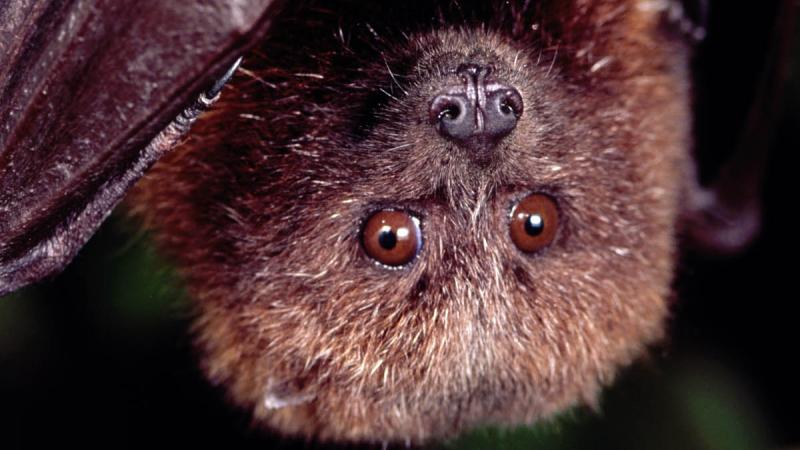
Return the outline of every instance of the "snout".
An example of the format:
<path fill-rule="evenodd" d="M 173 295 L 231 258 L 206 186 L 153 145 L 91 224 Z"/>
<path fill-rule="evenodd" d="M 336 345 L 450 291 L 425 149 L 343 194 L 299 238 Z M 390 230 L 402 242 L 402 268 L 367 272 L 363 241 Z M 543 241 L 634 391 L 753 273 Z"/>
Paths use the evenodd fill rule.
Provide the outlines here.
<path fill-rule="evenodd" d="M 481 159 L 491 155 L 498 144 L 513 131 L 523 111 L 523 100 L 518 90 L 513 86 L 493 77 L 494 68 L 490 65 L 462 64 L 457 70 L 461 84 L 446 87 L 432 98 L 430 105 L 430 120 L 442 137 L 469 151 L 471 155 Z"/>

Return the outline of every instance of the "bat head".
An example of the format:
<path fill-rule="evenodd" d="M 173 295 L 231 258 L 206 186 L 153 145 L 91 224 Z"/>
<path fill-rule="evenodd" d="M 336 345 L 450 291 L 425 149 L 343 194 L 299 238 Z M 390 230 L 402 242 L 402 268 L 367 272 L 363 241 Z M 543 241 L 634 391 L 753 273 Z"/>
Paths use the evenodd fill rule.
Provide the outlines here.
<path fill-rule="evenodd" d="M 199 122 L 190 140 L 156 166 L 135 192 L 134 206 L 156 226 L 159 240 L 177 261 L 197 302 L 196 334 L 207 376 L 226 387 L 234 402 L 251 409 L 261 422 L 285 432 L 343 441 L 423 439 L 446 436 L 481 423 L 512 424 L 531 422 L 575 404 L 595 402 L 598 391 L 660 335 L 668 310 L 676 220 L 687 156 L 688 116 L 685 47 L 666 31 L 650 2 L 598 1 L 591 5 L 527 6 L 502 2 L 481 13 L 481 22 L 443 10 L 435 26 L 403 28 L 406 16 L 366 6 L 346 22 L 327 11 L 287 12 L 261 47 L 251 54 L 216 108 Z"/>

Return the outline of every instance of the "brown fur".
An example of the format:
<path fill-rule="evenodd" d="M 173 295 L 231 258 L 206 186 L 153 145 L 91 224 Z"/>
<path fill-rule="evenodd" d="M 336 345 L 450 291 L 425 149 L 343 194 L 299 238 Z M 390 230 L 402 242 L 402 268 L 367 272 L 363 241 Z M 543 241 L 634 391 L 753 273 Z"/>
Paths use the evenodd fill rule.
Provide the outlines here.
<path fill-rule="evenodd" d="M 198 122 L 187 142 L 157 165 L 136 190 L 130 202 L 183 272 L 197 308 L 196 333 L 206 373 L 263 424 L 283 432 L 336 441 L 416 441 L 448 436 L 477 424 L 526 424 L 578 403 L 594 402 L 600 388 L 663 333 L 673 266 L 676 222 L 688 154 L 687 60 L 685 47 L 662 26 L 658 13 L 642 6 L 653 2 L 616 0 L 538 2 L 464 2 L 435 7 L 318 2 L 290 7 L 277 21 L 271 35 L 252 53 L 215 108 Z M 442 139 L 426 120 L 430 96 L 449 80 L 448 70 L 466 61 L 490 62 L 523 95 L 526 112 L 488 165 L 474 165 L 461 149 Z M 359 230 L 368 213 L 384 205 L 406 209 L 421 217 L 424 243 L 418 259 L 408 267 L 390 271 L 366 257 L 359 241 Z M 522 254 L 508 236 L 508 211 L 515 200 L 530 192 L 546 192 L 558 201 L 562 221 L 555 243 L 537 255 Z"/>

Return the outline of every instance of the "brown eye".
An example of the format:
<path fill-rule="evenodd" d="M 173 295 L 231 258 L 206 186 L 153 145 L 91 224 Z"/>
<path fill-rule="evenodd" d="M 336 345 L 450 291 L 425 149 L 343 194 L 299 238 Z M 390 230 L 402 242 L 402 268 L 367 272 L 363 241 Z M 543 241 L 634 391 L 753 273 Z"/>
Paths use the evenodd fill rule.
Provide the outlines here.
<path fill-rule="evenodd" d="M 513 209 L 511 213 L 510 230 L 511 239 L 521 251 L 529 253 L 537 251 L 549 245 L 555 237 L 558 226 L 558 211 L 554 201 L 548 196 L 541 194 L 531 194 L 520 201 Z"/>
<path fill-rule="evenodd" d="M 401 266 L 411 261 L 417 254 L 421 246 L 421 233 L 418 219 L 402 211 L 385 210 L 375 213 L 367 220 L 362 233 L 362 242 L 366 252 L 369 256 L 381 263 L 390 266 Z"/>

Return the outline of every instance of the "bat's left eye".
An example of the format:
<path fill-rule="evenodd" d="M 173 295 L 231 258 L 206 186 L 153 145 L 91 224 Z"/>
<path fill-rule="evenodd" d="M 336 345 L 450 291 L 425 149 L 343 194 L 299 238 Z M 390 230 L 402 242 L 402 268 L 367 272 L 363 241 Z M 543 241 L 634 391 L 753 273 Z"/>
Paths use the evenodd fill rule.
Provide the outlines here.
<path fill-rule="evenodd" d="M 524 252 L 529 253 L 535 252 L 549 245 L 555 237 L 558 226 L 559 216 L 557 206 L 552 198 L 543 194 L 532 194 L 522 199 L 513 209 L 509 225 L 511 239 L 518 248 Z"/>
<path fill-rule="evenodd" d="M 374 213 L 365 223 L 362 233 L 362 243 L 366 252 L 370 257 L 387 266 L 401 266 L 412 261 L 420 250 L 422 239 L 418 219 L 403 211 L 384 210 Z"/>

